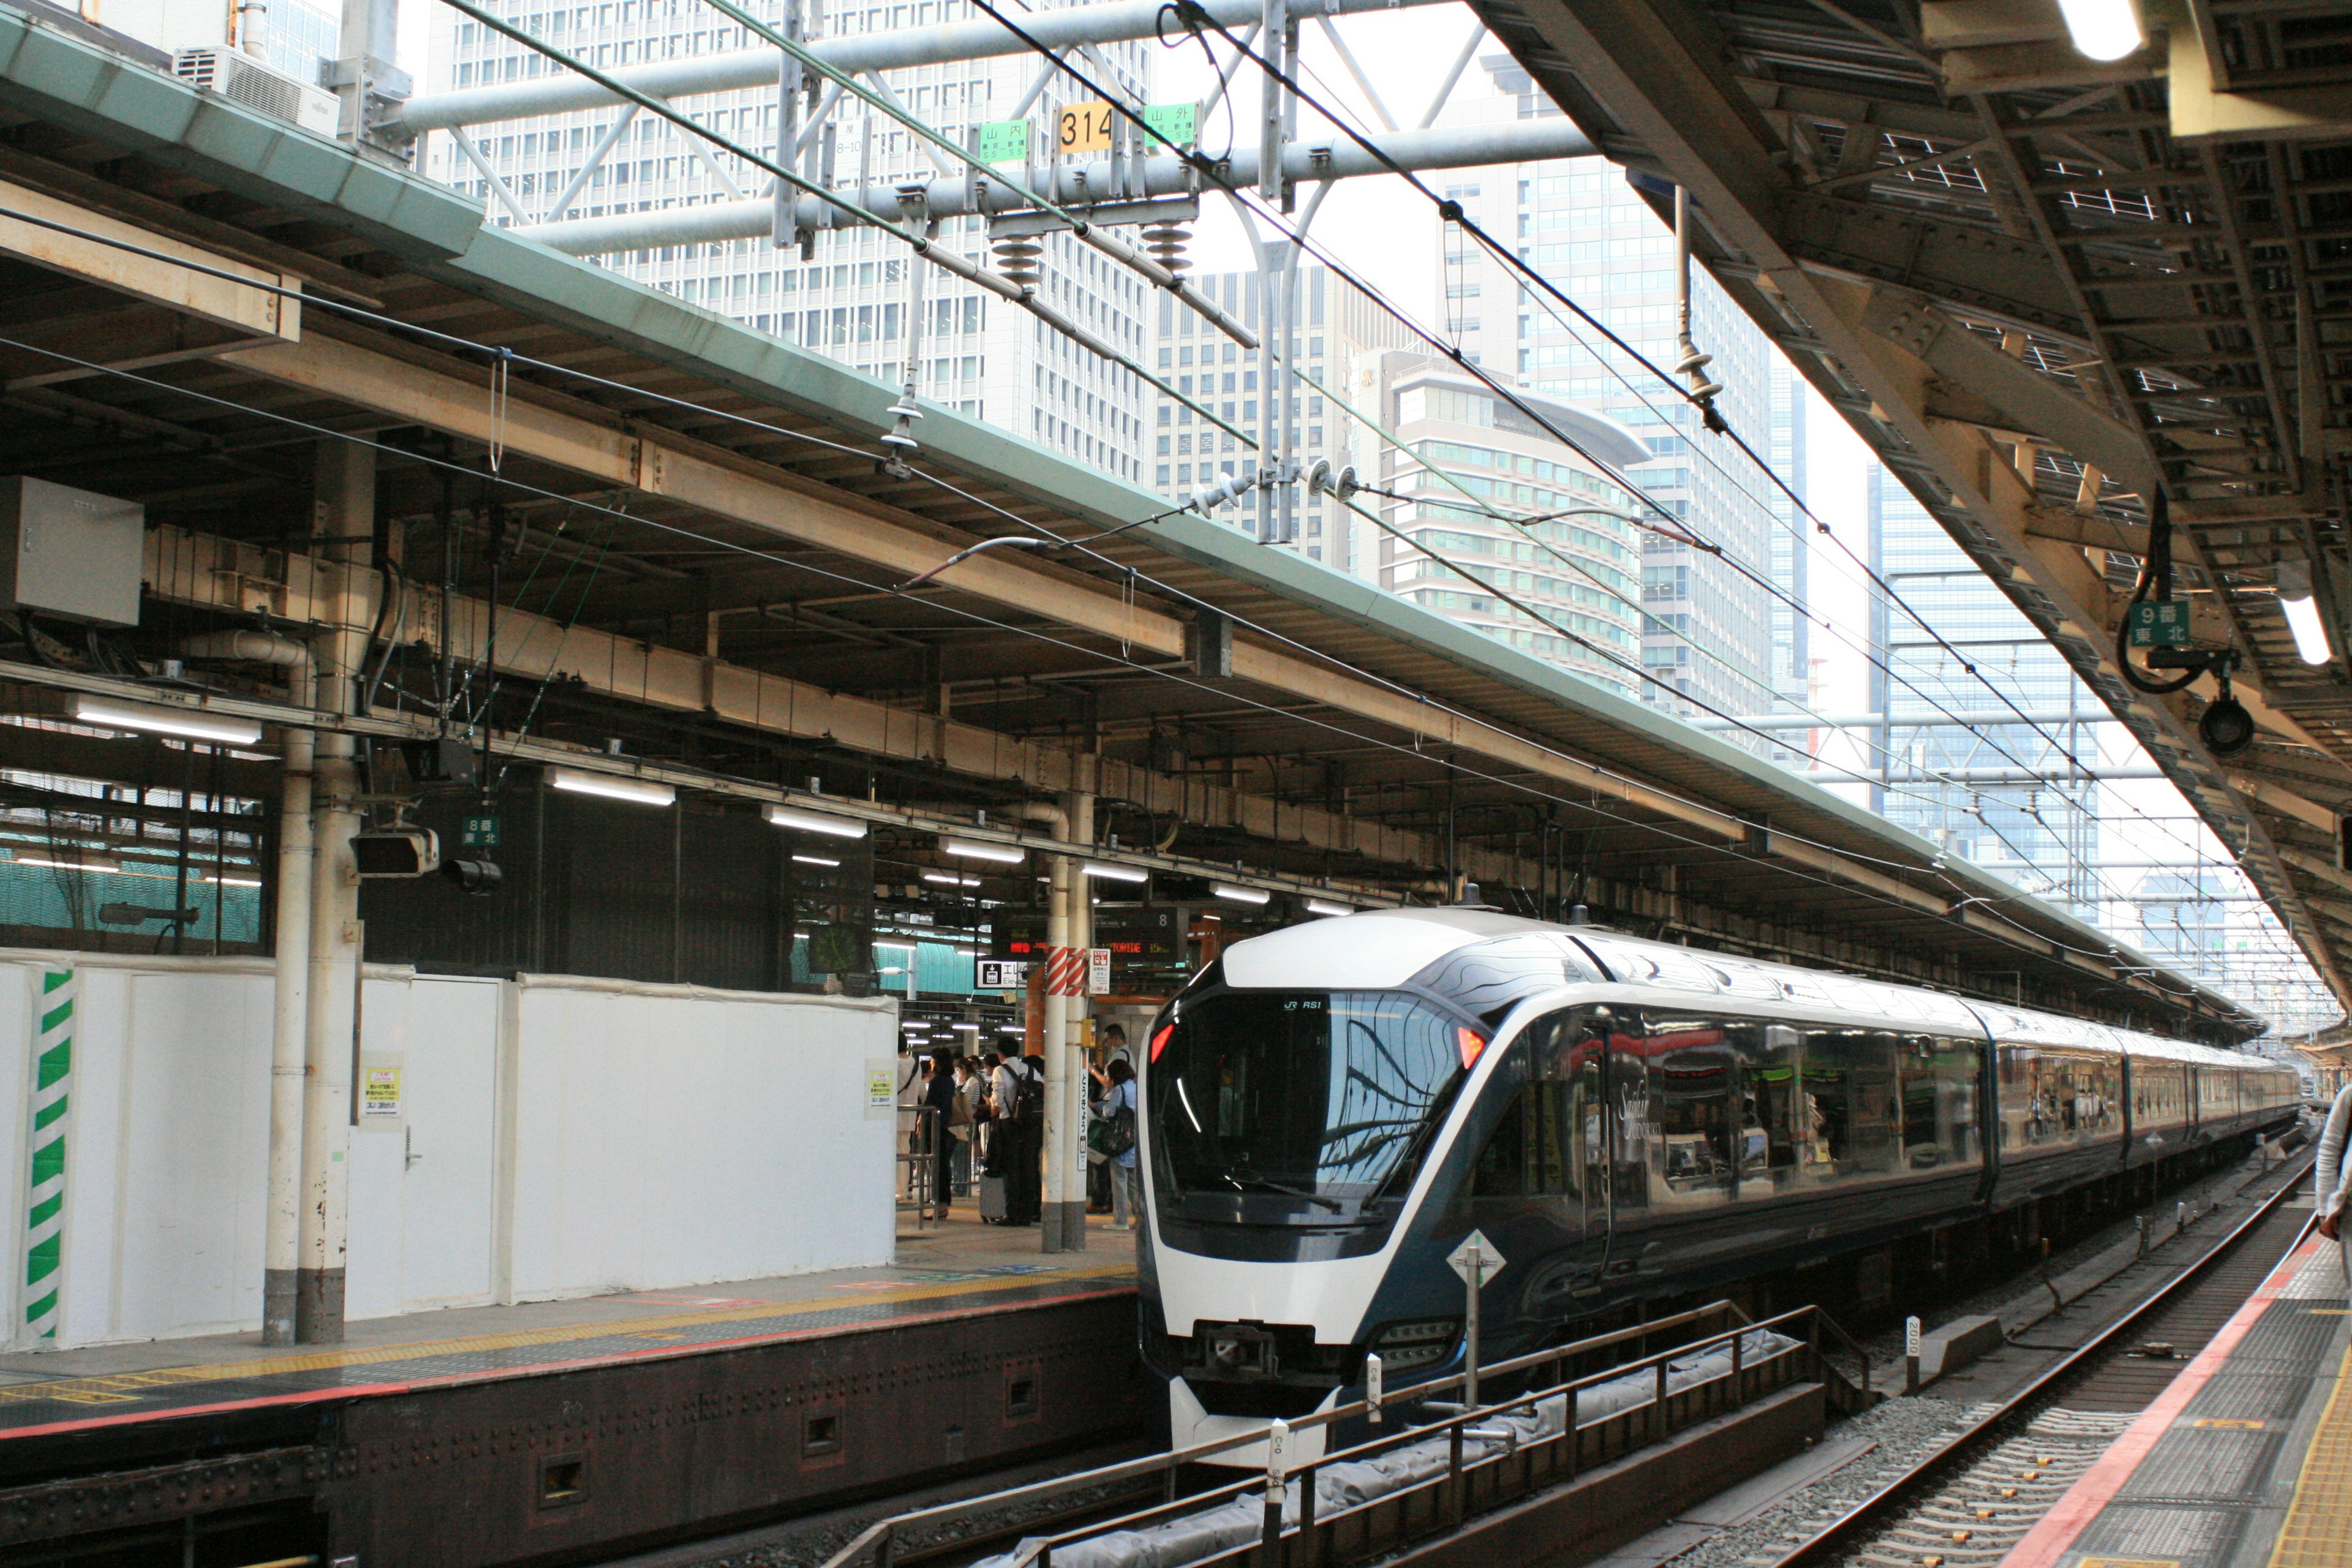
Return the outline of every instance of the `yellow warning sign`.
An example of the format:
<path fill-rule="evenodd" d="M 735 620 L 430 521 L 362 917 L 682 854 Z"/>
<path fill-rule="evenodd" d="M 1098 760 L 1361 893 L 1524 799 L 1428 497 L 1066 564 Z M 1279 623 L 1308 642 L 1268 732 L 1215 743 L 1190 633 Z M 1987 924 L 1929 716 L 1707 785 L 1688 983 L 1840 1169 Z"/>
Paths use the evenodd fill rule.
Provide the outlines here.
<path fill-rule="evenodd" d="M 370 1066 L 362 1068 L 361 1111 L 362 1118 L 398 1118 L 402 1113 L 403 1068 L 395 1066 Z"/>

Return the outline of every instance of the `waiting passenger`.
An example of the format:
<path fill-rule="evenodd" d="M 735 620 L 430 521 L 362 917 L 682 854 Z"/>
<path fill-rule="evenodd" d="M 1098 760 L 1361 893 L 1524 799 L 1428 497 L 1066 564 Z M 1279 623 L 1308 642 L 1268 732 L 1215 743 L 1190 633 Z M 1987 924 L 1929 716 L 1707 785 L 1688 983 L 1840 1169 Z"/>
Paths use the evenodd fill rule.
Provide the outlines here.
<path fill-rule="evenodd" d="M 928 1138 L 931 1164 L 931 1198 L 936 1205 L 936 1218 L 947 1218 L 950 1202 L 950 1148 L 954 1142 L 950 1130 L 953 1110 L 958 1102 L 955 1075 L 950 1052 L 942 1048 L 932 1055 L 930 1073 L 926 1082 L 923 1102 L 934 1114 L 929 1120 Z"/>
<path fill-rule="evenodd" d="M 2321 1235 L 2338 1241 L 2342 1252 L 2347 1289 L 2352 1289 L 2352 1233 L 2343 1225 L 2347 1200 L 2352 1200 L 2352 1160 L 2347 1160 L 2347 1142 L 2352 1142 L 2352 1084 L 2347 1084 L 2335 1099 L 2320 1143 L 2315 1168 L 2315 1205 L 2318 1214 L 2316 1227 Z"/>
<path fill-rule="evenodd" d="M 1113 1059 L 1101 1078 L 1106 1089 L 1096 1103 L 1095 1113 L 1103 1127 L 1100 1152 L 1105 1156 L 1112 1184 L 1112 1216 L 1115 1226 L 1134 1230 L 1140 1214 L 1140 1189 L 1137 1153 L 1137 1130 L 1139 1110 L 1133 1068 L 1126 1058 Z"/>

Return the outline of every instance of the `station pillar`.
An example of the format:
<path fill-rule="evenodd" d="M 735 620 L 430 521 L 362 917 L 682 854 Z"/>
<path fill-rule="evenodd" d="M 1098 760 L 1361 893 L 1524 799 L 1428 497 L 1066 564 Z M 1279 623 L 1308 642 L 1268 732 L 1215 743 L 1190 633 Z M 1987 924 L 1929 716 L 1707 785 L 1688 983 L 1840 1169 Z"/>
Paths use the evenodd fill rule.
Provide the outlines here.
<path fill-rule="evenodd" d="M 348 1159 L 352 1121 L 362 942 L 359 912 L 360 879 L 352 842 L 361 828 L 361 784 L 353 736 L 328 731 L 317 738 L 313 772 L 314 860 L 304 1053 L 304 1131 L 295 1314 L 298 1342 L 335 1343 L 343 1338 L 345 1270 L 348 1249 Z M 362 563 L 373 530 L 375 468 L 373 446 L 337 439 L 320 444 L 313 532 L 328 563 Z M 334 714 L 356 711 L 373 616 L 353 573 L 323 572 L 331 618 L 313 644 L 317 708 Z"/>

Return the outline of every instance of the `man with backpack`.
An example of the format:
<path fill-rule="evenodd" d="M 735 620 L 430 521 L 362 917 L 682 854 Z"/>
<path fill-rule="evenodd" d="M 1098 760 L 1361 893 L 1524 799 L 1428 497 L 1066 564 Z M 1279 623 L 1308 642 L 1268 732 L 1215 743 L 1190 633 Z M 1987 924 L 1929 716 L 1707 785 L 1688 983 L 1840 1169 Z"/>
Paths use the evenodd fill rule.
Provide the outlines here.
<path fill-rule="evenodd" d="M 1040 1055 L 1007 1058 L 1007 1066 L 1014 1068 L 1019 1075 L 1014 1104 L 1013 1162 L 1007 1195 L 1009 1223 L 1024 1226 L 1039 1224 L 1042 1211 L 1042 1162 L 1045 1105 L 1045 1061 Z"/>

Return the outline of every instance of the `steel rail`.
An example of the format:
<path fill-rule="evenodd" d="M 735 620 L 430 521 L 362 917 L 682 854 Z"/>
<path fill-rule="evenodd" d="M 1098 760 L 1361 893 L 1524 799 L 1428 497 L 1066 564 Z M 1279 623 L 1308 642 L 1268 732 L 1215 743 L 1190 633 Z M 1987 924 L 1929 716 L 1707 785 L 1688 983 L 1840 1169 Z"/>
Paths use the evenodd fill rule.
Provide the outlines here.
<path fill-rule="evenodd" d="M 2107 1353 L 2120 1338 L 2196 1281 L 2300 1190 L 2308 1162 L 2250 1215 L 2158 1291 L 2040 1374 L 1980 1420 L 1950 1437 L 1915 1465 L 1771 1563 L 1769 1568 L 1799 1568 L 1825 1562 L 1835 1553 L 1859 1544 L 1859 1537 L 1987 1442 L 2036 1411 L 2042 1399 L 2085 1364 Z M 2291 1254 L 2316 1219 L 2316 1212 L 2287 1250 Z"/>

